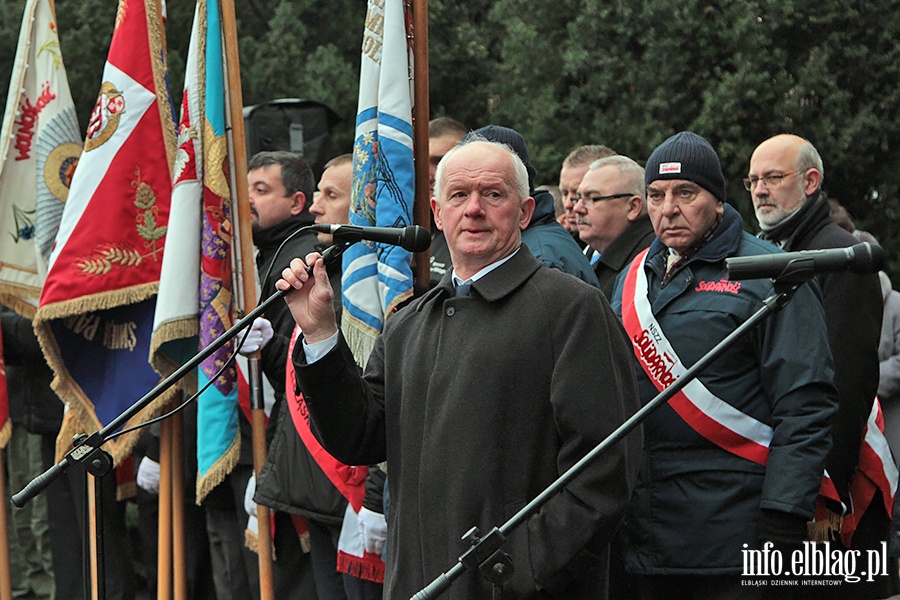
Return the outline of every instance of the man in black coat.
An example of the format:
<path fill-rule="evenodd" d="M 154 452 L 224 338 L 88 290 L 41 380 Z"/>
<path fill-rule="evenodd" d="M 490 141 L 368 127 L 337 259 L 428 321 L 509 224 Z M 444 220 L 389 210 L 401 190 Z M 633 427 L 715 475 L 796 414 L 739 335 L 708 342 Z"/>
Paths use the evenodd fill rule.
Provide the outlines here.
<path fill-rule="evenodd" d="M 611 300 L 618 274 L 627 268 L 638 253 L 647 248 L 656 237 L 648 213 L 644 188 L 644 169 L 632 159 L 620 154 L 599 159 L 590 165 L 579 186 L 574 207 L 579 238 L 591 248 L 586 254 L 590 259 L 604 295 Z"/>
<path fill-rule="evenodd" d="M 278 412 L 266 462 L 260 471 L 254 500 L 278 511 L 307 518 L 309 528 L 310 555 L 318 600 L 363 600 L 381 598 L 382 592 L 380 583 L 350 575 L 337 569 L 338 542 L 343 526 L 360 529 L 357 515 L 353 513 L 352 522 L 344 524 L 348 501 L 341 493 L 323 469 L 298 434 L 290 409 L 290 402 L 302 402 L 286 389 L 283 373 L 280 387 L 288 397 Z M 353 155 L 345 154 L 332 159 L 325 165 L 315 197 L 309 209 L 310 216 L 319 224 L 348 224 L 351 198 Z M 273 285 L 292 258 L 305 256 L 310 251 L 309 240 L 316 240 L 316 236 L 306 236 L 290 247 L 277 258 L 259 252 L 265 262 L 278 264 L 268 279 Z M 295 323 L 285 303 L 278 303 L 269 310 L 278 314 L 278 322 L 283 322 L 289 343 Z M 337 262 L 329 268 L 332 287 L 335 292 L 335 310 L 340 312 L 341 264 Z M 277 362 L 282 374 L 288 358 L 288 347 L 279 345 L 279 353 L 271 359 Z M 318 233 L 318 243 L 329 246 L 333 241 L 332 234 Z M 373 500 L 379 507 L 382 503 L 382 484 Z M 379 521 L 380 530 L 384 530 L 384 516 L 366 515 Z M 383 480 L 384 474 L 375 467 L 373 472 Z M 266 343 L 263 347 L 264 355 L 272 346 Z M 306 409 L 301 405 L 297 409 L 302 413 Z"/>
<path fill-rule="evenodd" d="M 337 326 L 326 272 L 317 254 L 306 258 L 314 266 L 311 279 L 302 260 L 294 260 L 277 287 L 298 289 L 288 296 L 289 307 L 305 335 L 292 356 L 313 423 L 313 430 L 331 454 L 350 465 L 388 460 L 391 509 L 388 517 L 385 598 L 406 600 L 455 563 L 467 546 L 459 537 L 473 525 L 485 532 L 508 519 L 608 435 L 638 408 L 634 375 L 625 333 L 599 290 L 554 269 L 543 268 L 520 240 L 534 209 L 524 164 L 508 147 L 475 138 L 451 150 L 439 165 L 432 207 L 436 223 L 445 233 L 455 266 L 434 289 L 391 316 L 376 343 L 362 377 Z M 516 569 L 503 594 L 510 598 L 606 598 L 607 545 L 619 524 L 635 480 L 641 439 L 636 431 L 589 467 L 510 535 L 504 546 Z M 488 598 L 492 588 L 477 572 L 466 572 L 448 591 L 445 598 Z"/>
<path fill-rule="evenodd" d="M 851 508 L 850 494 L 851 482 L 860 460 L 860 441 L 876 395 L 879 381 L 878 347 L 880 340 L 883 306 L 879 280 L 876 274 L 841 272 L 817 275 L 822 290 L 830 348 L 834 359 L 835 383 L 839 397 L 839 411 L 832 420 L 833 447 L 826 462 L 826 467 L 844 504 Z M 822 188 L 824 170 L 821 156 L 809 141 L 795 135 L 781 134 L 764 141 L 753 152 L 745 185 L 751 194 L 755 211 L 761 230 L 760 237 L 791 251 L 849 247 L 860 241 L 832 221 L 826 195 Z M 854 550 L 872 549 L 880 551 L 889 534 L 890 513 L 876 494 L 862 515 L 855 515 L 858 523 L 851 545 Z M 854 584 L 853 591 L 855 598 L 883 598 L 897 591 L 897 569 L 892 567 L 890 576 L 877 578 L 875 582 Z M 831 510 L 839 513 L 840 507 L 831 506 Z"/>

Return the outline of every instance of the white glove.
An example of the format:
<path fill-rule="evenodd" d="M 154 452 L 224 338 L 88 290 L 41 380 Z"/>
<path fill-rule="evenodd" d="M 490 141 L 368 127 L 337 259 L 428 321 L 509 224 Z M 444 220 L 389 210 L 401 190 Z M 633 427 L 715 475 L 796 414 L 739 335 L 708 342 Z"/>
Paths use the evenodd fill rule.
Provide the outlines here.
<path fill-rule="evenodd" d="M 241 346 L 239 352 L 244 355 L 248 355 L 262 348 L 272 339 L 274 332 L 270 321 L 261 317 L 257 317 L 254 321 Z M 238 334 L 239 341 L 244 334 Z"/>
<path fill-rule="evenodd" d="M 155 461 L 145 456 L 142 459 L 138 467 L 136 478 L 137 485 L 142 489 L 150 493 L 155 494 L 159 494 L 160 470 L 160 465 Z"/>
<path fill-rule="evenodd" d="M 387 530 L 387 525 L 384 515 L 362 507 L 358 515 L 358 519 L 360 531 L 363 538 L 365 551 L 374 554 L 381 555 L 386 540 Z"/>
<path fill-rule="evenodd" d="M 244 507 L 247 514 L 253 517 L 257 517 L 257 505 L 253 499 L 255 492 L 256 481 L 255 480 L 255 472 L 249 480 L 245 491 L 244 500 Z"/>

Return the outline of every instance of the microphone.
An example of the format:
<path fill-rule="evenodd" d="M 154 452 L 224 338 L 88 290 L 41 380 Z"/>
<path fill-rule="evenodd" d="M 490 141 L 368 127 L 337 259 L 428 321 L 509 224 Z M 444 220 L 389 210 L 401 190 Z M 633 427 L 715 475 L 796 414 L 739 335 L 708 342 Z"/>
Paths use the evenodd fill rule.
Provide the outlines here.
<path fill-rule="evenodd" d="M 861 243 L 850 247 L 829 249 L 801 251 L 755 256 L 729 258 L 725 259 L 726 276 L 731 280 L 768 278 L 777 279 L 804 273 L 810 276 L 821 273 L 844 271 L 850 271 L 858 273 L 875 273 L 883 268 L 885 261 L 885 254 L 882 247 L 868 243 Z"/>
<path fill-rule="evenodd" d="M 311 229 L 318 232 L 329 233 L 342 240 L 354 242 L 364 240 L 400 246 L 409 252 L 421 252 L 429 248 L 431 241 L 431 235 L 425 228 L 418 226 L 410 226 L 401 228 L 383 227 L 370 227 L 341 224 L 314 224 Z"/>

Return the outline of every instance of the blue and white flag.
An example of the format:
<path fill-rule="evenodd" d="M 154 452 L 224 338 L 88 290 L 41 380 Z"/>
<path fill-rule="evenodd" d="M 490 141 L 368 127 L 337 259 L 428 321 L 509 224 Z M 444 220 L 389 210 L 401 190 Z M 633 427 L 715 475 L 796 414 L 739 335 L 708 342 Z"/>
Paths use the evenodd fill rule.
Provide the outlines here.
<path fill-rule="evenodd" d="M 359 98 L 354 149 L 352 194 L 350 223 L 359 226 L 404 227 L 413 222 L 414 181 L 412 106 L 412 84 L 403 0 L 369 0 L 363 39 Z M 364 364 L 388 313 L 412 294 L 411 254 L 398 246 L 361 242 L 350 247 L 343 257 L 343 330 L 358 362 Z"/>

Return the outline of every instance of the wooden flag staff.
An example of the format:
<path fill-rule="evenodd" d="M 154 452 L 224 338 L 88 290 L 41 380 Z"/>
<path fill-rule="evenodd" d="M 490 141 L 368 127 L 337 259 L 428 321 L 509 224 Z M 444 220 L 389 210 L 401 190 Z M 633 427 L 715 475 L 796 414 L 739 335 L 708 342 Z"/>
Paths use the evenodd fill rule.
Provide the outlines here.
<path fill-rule="evenodd" d="M 222 0 L 222 20 L 226 59 L 226 69 L 228 81 L 228 99 L 231 133 L 231 156 L 233 161 L 238 228 L 239 274 L 242 285 L 242 315 L 252 311 L 256 306 L 256 287 L 250 225 L 250 211 L 247 186 L 247 160 L 243 113 L 242 89 L 241 85 L 235 10 L 233 0 Z M 259 372 L 259 351 L 249 358 L 251 373 L 247 374 L 251 384 L 252 434 L 254 471 L 258 475 L 266 459 L 266 443 L 265 439 L 266 419 L 262 398 L 261 379 Z M 272 540 L 269 507 L 257 504 L 259 573 L 261 600 L 274 600 Z"/>
<path fill-rule="evenodd" d="M 431 216 L 429 187 L 429 118 L 430 120 L 428 37 L 428 0 L 414 0 L 412 12 L 413 16 L 413 28 L 410 36 L 413 50 L 414 104 L 413 108 L 414 140 L 415 187 L 414 216 L 415 223 L 430 230 Z M 427 289 L 430 284 L 430 252 L 426 251 L 415 254 L 416 282 L 420 289 Z"/>

